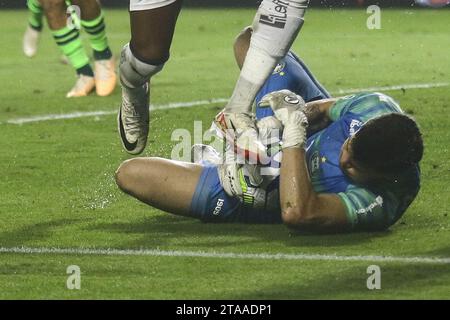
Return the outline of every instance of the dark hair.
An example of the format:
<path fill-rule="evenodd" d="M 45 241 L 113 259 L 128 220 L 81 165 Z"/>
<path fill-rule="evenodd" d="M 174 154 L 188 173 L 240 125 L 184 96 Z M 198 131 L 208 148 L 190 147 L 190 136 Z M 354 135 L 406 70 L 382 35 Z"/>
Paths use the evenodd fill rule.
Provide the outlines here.
<path fill-rule="evenodd" d="M 398 113 L 390 113 L 370 120 L 361 127 L 352 140 L 351 149 L 352 149 L 353 159 L 363 167 L 382 174 L 391 174 L 400 173 L 414 165 L 419 163 L 423 155 L 423 143 L 422 136 L 416 122 L 410 117 L 406 115 Z"/>

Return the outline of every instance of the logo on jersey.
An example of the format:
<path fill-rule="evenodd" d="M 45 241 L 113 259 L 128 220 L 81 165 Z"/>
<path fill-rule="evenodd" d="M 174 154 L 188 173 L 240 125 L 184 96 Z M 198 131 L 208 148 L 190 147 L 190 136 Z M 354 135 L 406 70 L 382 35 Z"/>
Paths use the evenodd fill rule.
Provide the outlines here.
<path fill-rule="evenodd" d="M 274 70 L 273 73 L 274 74 L 278 74 L 282 73 L 286 65 L 286 63 L 284 62 L 282 62 L 278 64 L 277 65 Z"/>
<path fill-rule="evenodd" d="M 316 171 L 319 170 L 320 165 L 320 161 L 319 152 L 317 151 L 315 151 L 311 157 L 310 165 L 310 169 L 311 175 L 315 174 Z"/>
<path fill-rule="evenodd" d="M 217 216 L 219 215 L 221 210 L 222 210 L 224 204 L 224 200 L 222 199 L 218 199 L 216 206 L 213 212 L 213 215 Z"/>
<path fill-rule="evenodd" d="M 383 198 L 380 196 L 378 196 L 373 203 L 371 203 L 368 207 L 357 210 L 357 214 L 366 214 L 373 211 L 377 206 L 382 207 L 383 205 Z"/>
<path fill-rule="evenodd" d="M 284 101 L 290 104 L 291 104 L 295 105 L 299 103 L 300 102 L 299 99 L 295 96 L 285 96 Z"/>
<path fill-rule="evenodd" d="M 276 6 L 272 9 L 278 14 L 261 15 L 259 21 L 262 24 L 268 25 L 275 28 L 284 29 L 287 21 L 287 13 L 288 3 L 285 2 L 281 0 L 272 0 L 272 2 Z"/>
<path fill-rule="evenodd" d="M 350 136 L 353 136 L 363 125 L 364 124 L 360 121 L 355 119 L 353 119 L 350 124 L 350 127 L 349 132 Z"/>

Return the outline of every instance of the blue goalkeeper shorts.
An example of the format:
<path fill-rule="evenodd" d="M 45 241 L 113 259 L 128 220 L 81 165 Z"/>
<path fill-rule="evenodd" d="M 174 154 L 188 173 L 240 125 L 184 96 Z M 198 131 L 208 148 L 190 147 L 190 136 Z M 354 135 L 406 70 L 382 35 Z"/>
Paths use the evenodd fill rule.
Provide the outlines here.
<path fill-rule="evenodd" d="M 259 104 L 262 98 L 267 94 L 276 91 L 287 89 L 299 95 L 307 102 L 330 98 L 330 95 L 314 76 L 302 60 L 291 51 L 281 60 L 272 74 L 265 83 L 257 95 L 255 100 L 257 108 L 256 109 L 256 117 L 258 120 L 265 117 L 274 115 L 271 108 L 260 108 Z"/>
<path fill-rule="evenodd" d="M 273 210 L 263 209 L 254 209 L 243 204 L 239 198 L 227 195 L 220 182 L 218 171 L 216 166 L 204 166 L 193 197 L 190 210 L 192 216 L 205 222 L 226 223 L 249 223 L 258 224 L 281 223 L 281 211 L 278 209 Z"/>

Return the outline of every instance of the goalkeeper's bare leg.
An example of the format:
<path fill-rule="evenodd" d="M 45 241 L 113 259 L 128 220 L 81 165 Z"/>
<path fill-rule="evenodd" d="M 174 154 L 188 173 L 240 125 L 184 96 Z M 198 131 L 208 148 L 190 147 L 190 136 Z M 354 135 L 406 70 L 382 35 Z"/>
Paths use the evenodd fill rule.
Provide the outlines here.
<path fill-rule="evenodd" d="M 171 213 L 186 216 L 191 216 L 191 204 L 203 167 L 197 164 L 180 162 L 161 158 L 136 158 L 125 161 L 116 172 L 116 182 L 120 189 L 126 193 L 151 206 Z"/>
<path fill-rule="evenodd" d="M 220 177 L 223 166 L 219 164 L 215 165 L 203 165 L 160 158 L 145 158 L 141 157 L 124 161 L 117 170 L 115 176 L 117 185 L 122 191 L 139 200 L 155 208 L 174 214 L 204 220 L 208 220 L 207 216 L 212 214 L 217 218 L 221 219 L 220 214 L 230 213 L 241 205 L 241 195 L 231 193 L 230 190 L 237 190 L 242 188 L 242 182 L 237 179 L 233 181 L 225 181 Z M 227 168 L 231 175 L 235 176 L 239 175 L 239 166 L 235 166 L 235 171 L 231 174 L 231 168 Z"/>

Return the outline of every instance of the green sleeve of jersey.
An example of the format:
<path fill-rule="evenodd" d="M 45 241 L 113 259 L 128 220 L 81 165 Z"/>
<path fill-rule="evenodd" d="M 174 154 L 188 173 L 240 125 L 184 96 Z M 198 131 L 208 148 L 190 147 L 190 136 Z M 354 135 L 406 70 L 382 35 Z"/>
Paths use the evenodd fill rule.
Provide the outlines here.
<path fill-rule="evenodd" d="M 338 99 L 329 110 L 329 117 L 332 121 L 336 121 L 340 118 L 347 112 L 351 105 L 354 100 L 354 96 L 348 96 Z"/>
<path fill-rule="evenodd" d="M 354 230 L 380 230 L 385 229 L 390 226 L 394 216 L 395 216 L 395 206 L 392 206 L 392 201 L 380 195 L 378 195 L 364 188 L 354 186 L 349 188 L 346 192 L 338 193 L 346 208 L 349 221 Z"/>
<path fill-rule="evenodd" d="M 381 93 L 362 93 L 344 97 L 336 101 L 329 111 L 329 116 L 332 121 L 336 121 L 347 114 L 350 113 L 354 114 L 359 119 L 364 122 L 368 121 L 368 120 L 383 114 L 395 112 L 402 113 L 402 111 L 398 104 L 391 98 Z"/>

